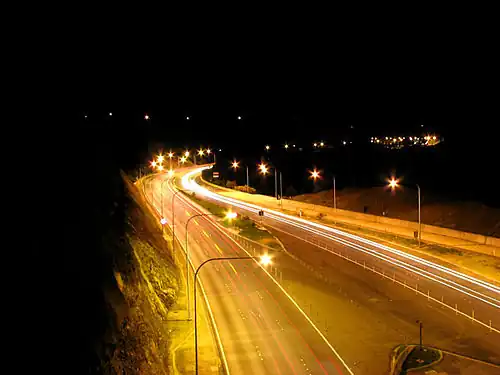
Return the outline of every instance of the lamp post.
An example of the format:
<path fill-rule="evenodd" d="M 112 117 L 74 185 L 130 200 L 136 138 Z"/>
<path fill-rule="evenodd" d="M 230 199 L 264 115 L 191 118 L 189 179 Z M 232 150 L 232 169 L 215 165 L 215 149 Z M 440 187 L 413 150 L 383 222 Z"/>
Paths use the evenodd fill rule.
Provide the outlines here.
<path fill-rule="evenodd" d="M 417 190 L 418 210 L 418 245 L 420 248 L 421 244 L 421 235 L 422 231 L 421 220 L 421 189 L 419 185 L 420 184 L 416 184 Z M 393 177 L 390 181 L 389 179 L 389 185 L 393 190 L 399 186 L 399 180 L 398 180 Z"/>
<path fill-rule="evenodd" d="M 249 166 L 245 165 L 246 171 L 246 189 L 248 194 L 249 188 L 249 172 L 248 167 Z M 235 160 L 232 161 L 231 166 L 235 172 L 239 167 L 239 162 Z"/>
<path fill-rule="evenodd" d="M 261 174 L 262 173 L 265 177 L 269 170 L 269 167 L 263 162 L 262 163 L 258 165 Z M 275 198 L 278 199 L 278 190 L 277 173 L 278 171 L 276 167 L 272 167 L 274 168 L 275 180 Z M 280 175 L 281 177 L 281 173 L 280 171 Z"/>
<path fill-rule="evenodd" d="M 197 286 L 197 277 L 200 270 L 204 265 L 208 263 L 213 261 L 236 260 L 252 260 L 259 259 L 261 264 L 265 266 L 271 262 L 269 255 L 264 255 L 260 257 L 247 256 L 237 257 L 227 257 L 211 258 L 206 260 L 198 266 L 195 272 L 194 277 L 194 325 L 195 347 L 195 373 L 198 374 L 198 340 L 197 317 L 197 300 L 196 296 Z"/>
<path fill-rule="evenodd" d="M 188 225 L 191 220 L 197 217 L 206 216 L 217 216 L 217 214 L 207 213 L 209 214 L 197 214 L 189 218 L 186 223 L 185 228 L 185 237 L 186 259 L 186 287 L 187 293 L 186 291 L 187 300 L 188 320 L 191 320 L 191 314 L 189 294 L 189 259 L 188 236 Z M 237 214 L 230 212 L 226 213 L 226 218 L 230 220 L 235 218 Z"/>
<path fill-rule="evenodd" d="M 333 178 L 333 193 L 334 207 L 335 212 L 336 210 L 336 179 L 334 175 Z"/>

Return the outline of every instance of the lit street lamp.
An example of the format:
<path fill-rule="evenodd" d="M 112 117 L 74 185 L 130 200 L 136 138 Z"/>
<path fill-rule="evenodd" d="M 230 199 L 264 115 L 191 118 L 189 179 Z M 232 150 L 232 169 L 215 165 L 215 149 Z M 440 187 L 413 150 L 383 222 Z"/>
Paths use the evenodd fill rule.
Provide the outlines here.
<path fill-rule="evenodd" d="M 269 169 L 266 164 L 263 161 L 262 163 L 258 165 L 260 171 L 265 177 L 269 170 Z M 274 168 L 275 180 L 275 198 L 278 199 L 278 187 L 277 168 Z M 282 174 L 280 171 L 280 204 L 282 207 Z"/>
<path fill-rule="evenodd" d="M 272 262 L 270 256 L 265 254 L 259 257 L 250 256 L 232 257 L 227 257 L 211 258 L 206 260 L 198 266 L 195 272 L 194 277 L 194 324 L 195 346 L 195 373 L 198 374 L 198 340 L 197 317 L 197 300 L 196 296 L 197 286 L 197 277 L 200 270 L 204 265 L 210 262 L 215 261 L 221 261 L 228 260 L 226 261 L 239 260 L 259 260 L 260 265 L 266 266 Z"/>
<path fill-rule="evenodd" d="M 310 171 L 311 176 L 309 177 L 311 178 L 316 182 L 317 179 L 320 178 L 321 178 L 320 172 L 315 168 L 313 171 Z"/>
<path fill-rule="evenodd" d="M 268 145 L 265 146 L 266 151 L 269 151 L 270 150 L 270 146 Z"/>
<path fill-rule="evenodd" d="M 416 185 L 417 189 L 418 210 L 418 245 L 420 248 L 421 244 L 421 235 L 422 231 L 421 220 L 421 191 L 420 187 L 417 183 Z M 389 181 L 389 187 L 393 190 L 395 190 L 399 185 L 399 180 L 398 180 L 393 177 Z"/>
<path fill-rule="evenodd" d="M 188 218 L 185 227 L 185 237 L 186 259 L 186 283 L 187 293 L 186 291 L 187 299 L 188 320 L 191 320 L 191 314 L 189 294 L 189 259 L 188 236 L 188 225 L 191 220 L 197 217 L 205 216 L 217 216 L 217 214 L 208 213 L 210 214 L 197 214 Z M 237 215 L 236 212 L 227 211 L 225 218 L 229 220 L 235 219 Z"/>
<path fill-rule="evenodd" d="M 246 170 L 246 181 L 247 193 L 249 190 L 249 175 L 248 166 L 245 166 Z M 239 167 L 239 162 L 235 160 L 232 161 L 231 166 L 235 172 L 240 166 Z"/>

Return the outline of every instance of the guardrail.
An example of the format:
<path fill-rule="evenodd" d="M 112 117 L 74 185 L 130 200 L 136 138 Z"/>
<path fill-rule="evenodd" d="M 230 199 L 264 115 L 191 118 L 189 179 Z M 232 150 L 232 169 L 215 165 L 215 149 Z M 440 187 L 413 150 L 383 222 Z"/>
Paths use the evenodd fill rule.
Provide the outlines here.
<path fill-rule="evenodd" d="M 406 280 L 397 278 L 395 271 L 391 274 L 386 273 L 383 269 L 365 261 L 361 262 L 349 256 L 349 254 L 338 250 L 322 241 L 311 236 L 307 236 L 301 240 L 322 249 L 327 250 L 331 253 L 360 267 L 365 271 L 374 273 L 412 292 L 452 311 L 476 323 L 492 332 L 500 333 L 500 325 L 493 323 L 491 319 L 484 321 L 477 317 L 473 308 L 468 312 L 460 307 L 457 303 L 452 304 L 445 301 L 444 296 L 438 296 L 432 295 L 429 289 L 425 290 L 420 288 L 418 282 L 410 285 Z M 264 251 L 271 251 L 275 252 L 279 250 L 259 243 L 231 231 L 229 234 L 235 241 L 249 252 L 255 256 L 261 255 Z M 294 255 L 283 249 L 289 255 L 311 271 L 314 271 L 314 276 L 323 281 L 328 282 L 328 278 L 313 267 Z M 284 276 L 282 271 L 271 265 L 270 270 L 270 274 L 274 277 L 276 281 L 283 285 Z M 312 316 L 313 307 L 312 304 L 306 303 L 306 308 Z M 328 331 L 328 325 L 325 317 L 325 326 L 326 334 Z M 319 315 L 315 317 L 309 316 L 313 319 L 319 319 Z"/>

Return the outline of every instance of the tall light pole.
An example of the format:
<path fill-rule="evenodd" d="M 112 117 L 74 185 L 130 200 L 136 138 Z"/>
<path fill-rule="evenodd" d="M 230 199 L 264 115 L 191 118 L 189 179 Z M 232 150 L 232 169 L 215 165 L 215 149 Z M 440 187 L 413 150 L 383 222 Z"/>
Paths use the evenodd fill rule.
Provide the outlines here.
<path fill-rule="evenodd" d="M 282 202 L 283 198 L 282 183 L 282 174 L 280 170 L 280 200 L 281 208 L 283 207 L 283 203 Z"/>
<path fill-rule="evenodd" d="M 204 265 L 210 262 L 215 261 L 220 261 L 229 260 L 227 261 L 236 260 L 254 260 L 259 259 L 261 264 L 265 266 L 271 263 L 271 259 L 268 255 L 264 255 L 260 257 L 247 256 L 237 257 L 227 257 L 211 258 L 206 260 L 198 266 L 195 272 L 194 277 L 194 325 L 195 347 L 195 373 L 197 374 L 199 373 L 198 364 L 198 340 L 197 317 L 197 300 L 196 296 L 197 288 L 197 277 L 200 270 Z"/>
<path fill-rule="evenodd" d="M 248 165 L 245 165 L 246 171 L 246 188 L 248 194 L 249 188 L 249 172 Z M 234 160 L 233 161 L 231 164 L 231 166 L 236 173 L 237 170 L 240 166 L 238 161 Z"/>
<path fill-rule="evenodd" d="M 249 170 L 247 165 L 246 167 L 246 178 L 247 194 L 249 191 Z"/>
<path fill-rule="evenodd" d="M 336 179 L 334 175 L 333 178 L 333 196 L 334 210 L 336 211 L 336 183 Z"/>
<path fill-rule="evenodd" d="M 187 304 L 188 316 L 188 320 L 191 320 L 190 297 L 189 299 L 189 259 L 188 236 L 188 225 L 191 220 L 197 217 L 206 216 L 219 216 L 216 214 L 209 213 L 207 214 L 197 214 L 192 216 L 188 219 L 185 226 L 185 236 L 186 258 L 186 288 Z M 225 217 L 230 220 L 236 218 L 236 213 L 228 212 Z"/>
<path fill-rule="evenodd" d="M 277 170 L 278 169 L 274 168 L 275 180 L 275 198 L 278 199 L 278 189 L 277 174 Z"/>
<path fill-rule="evenodd" d="M 421 244 L 421 235 L 422 231 L 421 220 L 421 189 L 419 185 L 420 184 L 416 184 L 417 188 L 418 208 L 418 245 L 420 248 Z M 399 180 L 398 180 L 393 177 L 390 181 L 389 179 L 389 185 L 391 188 L 393 190 L 399 186 Z"/>
<path fill-rule="evenodd" d="M 418 223 L 419 227 L 418 232 L 418 245 L 420 248 L 421 244 L 421 202 L 421 190 L 419 185 L 417 184 L 416 183 L 417 188 L 418 200 Z"/>

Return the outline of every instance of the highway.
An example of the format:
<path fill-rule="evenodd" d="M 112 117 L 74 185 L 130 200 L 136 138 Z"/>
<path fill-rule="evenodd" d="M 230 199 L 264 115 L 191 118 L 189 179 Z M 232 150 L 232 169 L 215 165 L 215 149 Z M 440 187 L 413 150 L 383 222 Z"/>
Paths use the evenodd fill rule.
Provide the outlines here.
<path fill-rule="evenodd" d="M 500 364 L 500 289 L 498 285 L 464 274 L 447 267 L 413 256 L 401 251 L 335 229 L 270 210 L 264 209 L 266 215 L 262 219 L 265 226 L 272 229 L 285 244 L 288 250 L 324 268 L 324 273 L 329 275 L 331 281 L 353 300 L 362 305 L 371 300 L 386 301 L 391 303 L 369 303 L 366 308 L 369 314 L 358 314 L 360 321 L 374 320 L 374 324 L 367 329 L 377 333 L 378 349 L 396 344 L 398 334 L 402 342 L 418 342 L 418 329 L 417 320 L 423 321 L 427 329 L 425 335 L 427 344 Z M 261 207 L 222 196 L 201 186 L 193 180 L 200 173 L 194 171 L 184 176 L 182 182 L 183 188 L 195 191 L 198 197 L 216 201 L 259 221 L 257 214 Z M 351 338 L 348 333 L 344 341 L 331 339 L 341 350 Z M 358 354 L 358 358 L 351 359 L 355 362 L 360 360 L 371 361 L 373 356 Z M 372 338 L 367 333 L 367 347 L 376 352 Z M 355 311 L 344 306 L 345 315 L 354 316 Z M 321 290 L 330 290 L 332 286 L 320 285 Z M 321 311 L 321 297 L 319 302 L 313 301 Z M 355 336 L 361 340 L 362 334 L 358 331 Z M 378 329 L 375 325 L 384 326 Z"/>
<path fill-rule="evenodd" d="M 313 324 L 307 316 L 255 260 L 244 260 L 213 262 L 207 264 L 199 273 L 212 311 L 223 350 L 222 361 L 226 367 L 226 372 L 232 374 L 353 374 L 341 356 Z M 208 258 L 226 256 L 248 256 L 248 254 L 215 223 L 213 217 L 198 217 L 189 222 L 189 251 L 194 268 Z M 164 175 L 157 175 L 146 180 L 144 184 L 144 192 L 155 208 L 171 223 L 171 205 L 174 188 Z M 175 196 L 175 227 L 176 237 L 184 243 L 186 222 L 192 216 L 201 213 L 182 193 Z"/>
<path fill-rule="evenodd" d="M 182 181 L 183 188 L 260 221 L 279 237 L 291 256 L 275 254 L 275 270 L 280 269 L 279 283 L 252 260 L 208 264 L 200 273 L 216 323 L 230 373 L 333 374 L 382 374 L 388 371 L 390 350 L 399 343 L 418 343 L 418 319 L 424 322 L 424 343 L 500 364 L 499 303 L 498 286 L 358 237 L 271 210 L 265 210 L 264 219 L 255 215 L 260 207 L 226 198 L 197 184 L 193 179 L 200 172 L 194 170 L 184 174 Z M 189 236 L 191 258 L 195 267 L 208 257 L 249 255 L 209 217 L 200 217 L 190 221 Z M 145 193 L 160 213 L 162 190 L 164 216 L 171 222 L 171 198 L 175 187 L 160 174 L 145 182 Z M 175 200 L 176 236 L 184 242 L 186 220 L 200 212 L 183 194 L 177 194 Z M 317 270 L 301 266 L 292 258 L 304 259 L 317 266 Z M 324 282 L 317 278 L 318 272 L 326 277 Z"/>

